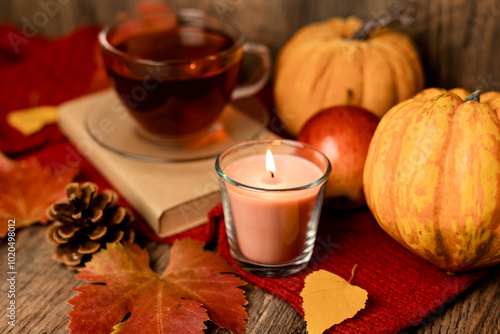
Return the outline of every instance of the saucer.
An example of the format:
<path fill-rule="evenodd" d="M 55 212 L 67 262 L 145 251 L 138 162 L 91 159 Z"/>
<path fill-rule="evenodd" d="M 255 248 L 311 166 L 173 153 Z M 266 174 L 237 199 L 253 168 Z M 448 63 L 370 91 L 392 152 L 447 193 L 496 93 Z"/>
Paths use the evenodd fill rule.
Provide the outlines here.
<path fill-rule="evenodd" d="M 205 136 L 197 139 L 173 143 L 172 141 L 160 139 L 147 134 L 130 115 L 126 107 L 121 101 L 118 96 L 114 94 L 106 97 L 88 111 L 86 128 L 91 137 L 99 144 L 109 150 L 121 155 L 140 160 L 154 162 L 177 162 L 199 160 L 214 157 L 226 149 L 239 142 L 257 138 L 263 129 L 267 126 L 269 118 L 267 109 L 254 97 L 247 98 L 231 101 L 224 109 L 218 120 Z"/>

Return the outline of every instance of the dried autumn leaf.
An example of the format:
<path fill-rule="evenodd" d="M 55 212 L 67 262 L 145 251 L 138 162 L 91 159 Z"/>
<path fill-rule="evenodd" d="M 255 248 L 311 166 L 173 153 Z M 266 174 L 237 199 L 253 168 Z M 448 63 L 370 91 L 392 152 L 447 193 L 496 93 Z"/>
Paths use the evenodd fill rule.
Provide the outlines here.
<path fill-rule="evenodd" d="M 7 116 L 7 121 L 9 125 L 16 129 L 24 135 L 29 136 L 39 131 L 47 125 L 52 124 L 57 122 L 58 118 L 58 108 L 55 106 L 40 106 L 21 110 L 11 111 Z"/>
<path fill-rule="evenodd" d="M 309 334 L 320 334 L 332 326 L 340 323 L 349 318 L 351 318 L 360 310 L 364 308 L 368 297 L 368 292 L 359 287 L 351 285 L 350 282 L 354 275 L 355 266 L 353 270 L 351 278 L 347 281 L 341 277 L 325 270 L 314 271 L 305 278 L 305 285 L 301 293 L 303 304 L 304 315 L 307 325 L 307 330 Z"/>
<path fill-rule="evenodd" d="M 46 223 L 48 220 L 46 213 L 51 204 L 60 199 L 66 196 L 65 192 L 65 188 L 68 183 L 72 181 L 78 170 L 76 168 L 66 171 L 60 175 L 56 174 L 49 166 L 44 166 L 35 158 L 18 161 L 11 160 L 0 152 L 0 237 L 4 237 L 7 233 L 9 219 L 15 219 L 15 224 L 16 228 L 27 226 L 37 222 Z"/>
<path fill-rule="evenodd" d="M 174 242 L 171 249 L 170 262 L 161 276 L 156 273 L 149 267 L 149 254 L 135 244 L 125 243 L 125 246 L 119 243 L 108 244 L 106 249 L 94 255 L 92 259 L 76 277 L 91 283 L 102 283 L 97 285 L 90 284 L 74 289 L 80 293 L 67 302 L 75 307 L 68 315 L 72 318 L 67 328 L 73 333 L 139 333 L 143 334 L 154 333 L 203 333 L 204 321 L 211 320 L 221 327 L 226 328 L 235 333 L 243 333 L 246 328 L 245 322 L 248 316 L 244 308 L 247 302 L 243 291 L 237 287 L 247 284 L 234 275 L 233 269 L 219 256 L 212 252 L 203 250 L 203 243 L 189 239 Z M 126 321 L 120 324 L 127 315 L 130 315 Z"/>

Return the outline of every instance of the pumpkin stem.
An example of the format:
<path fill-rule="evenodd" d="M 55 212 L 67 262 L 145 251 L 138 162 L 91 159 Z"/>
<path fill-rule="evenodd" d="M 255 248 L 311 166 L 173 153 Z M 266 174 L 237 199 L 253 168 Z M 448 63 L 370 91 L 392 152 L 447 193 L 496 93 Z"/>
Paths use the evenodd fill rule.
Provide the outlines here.
<path fill-rule="evenodd" d="M 467 97 L 464 101 L 464 102 L 471 101 L 471 100 L 474 101 L 479 102 L 479 97 L 481 93 L 481 91 L 480 90 L 476 90 Z"/>
<path fill-rule="evenodd" d="M 403 0 L 401 1 L 394 1 L 389 3 L 387 10 L 381 12 L 372 20 L 368 21 L 348 39 L 353 40 L 364 40 L 368 39 L 371 32 L 378 28 L 385 27 L 397 23 L 404 25 L 410 25 L 414 20 L 416 10 L 414 1 L 410 0 Z"/>

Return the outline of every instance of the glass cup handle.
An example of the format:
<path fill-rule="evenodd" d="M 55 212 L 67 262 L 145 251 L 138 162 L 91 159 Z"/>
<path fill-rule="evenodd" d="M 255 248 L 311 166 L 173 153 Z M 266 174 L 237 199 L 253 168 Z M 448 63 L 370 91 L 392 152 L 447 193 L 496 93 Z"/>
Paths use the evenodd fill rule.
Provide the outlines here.
<path fill-rule="evenodd" d="M 269 79 L 271 70 L 271 54 L 269 49 L 265 45 L 251 42 L 246 42 L 243 46 L 243 53 L 251 53 L 256 55 L 260 57 L 261 62 L 260 75 L 256 78 L 238 85 L 234 90 L 230 99 L 233 100 L 251 96 L 255 94 L 263 88 Z"/>

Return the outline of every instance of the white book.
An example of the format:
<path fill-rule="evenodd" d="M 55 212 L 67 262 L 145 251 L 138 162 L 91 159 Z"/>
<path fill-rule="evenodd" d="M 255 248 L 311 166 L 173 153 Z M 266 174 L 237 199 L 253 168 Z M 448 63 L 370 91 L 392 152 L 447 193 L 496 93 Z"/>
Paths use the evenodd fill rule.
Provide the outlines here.
<path fill-rule="evenodd" d="M 206 222 L 209 210 L 221 201 L 218 180 L 215 170 L 215 156 L 199 160 L 180 162 L 153 162 L 130 157 L 115 152 L 105 147 L 108 143 L 100 138 L 98 133 L 91 134 L 88 126 L 90 118 L 95 117 L 95 108 L 102 108 L 102 104 L 108 104 L 111 98 L 115 103 L 118 99 L 113 90 L 104 91 L 66 102 L 59 107 L 59 126 L 62 131 L 75 146 L 82 155 L 93 164 L 98 171 L 105 176 L 112 186 L 119 191 L 122 195 L 147 222 L 160 238 L 176 234 Z M 121 141 L 127 141 L 126 147 L 133 147 L 137 144 L 130 134 L 125 133 L 128 129 L 117 131 L 113 134 L 121 136 Z M 265 129 L 255 134 L 264 137 L 273 136 Z M 103 131 L 110 128 L 114 125 L 103 120 Z M 131 117 L 124 114 L 119 114 L 120 120 Z M 153 150 L 155 154 L 161 154 L 161 144 L 157 152 Z M 225 110 L 224 113 L 235 112 Z"/>

